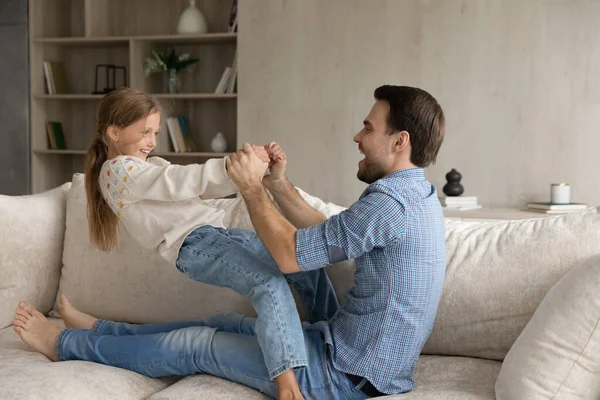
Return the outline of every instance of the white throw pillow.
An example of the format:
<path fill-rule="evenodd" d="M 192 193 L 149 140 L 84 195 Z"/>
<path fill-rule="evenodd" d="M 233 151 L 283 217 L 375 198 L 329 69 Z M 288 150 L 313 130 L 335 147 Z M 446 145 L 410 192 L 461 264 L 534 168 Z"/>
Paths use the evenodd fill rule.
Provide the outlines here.
<path fill-rule="evenodd" d="M 547 294 L 531 319 L 506 356 L 496 383 L 496 395 L 499 400 L 528 399 L 600 399 L 600 257 L 594 257 L 564 276 Z"/>
<path fill-rule="evenodd" d="M 65 239 L 62 274 L 60 280 L 59 291 L 67 296 L 75 306 L 88 313 L 106 319 L 139 323 L 161 322 L 199 319 L 220 312 L 235 312 L 256 315 L 250 301 L 231 290 L 216 287 L 193 281 L 163 259 L 158 254 L 142 247 L 123 229 L 121 235 L 118 248 L 110 253 L 101 252 L 90 244 L 86 211 L 86 197 L 84 187 L 84 174 L 75 174 L 68 194 Z M 226 226 L 253 230 L 244 202 L 240 199 L 209 200 L 205 203 L 226 211 L 225 222 Z M 346 262 L 329 267 L 330 275 L 339 277 L 336 286 L 340 293 L 352 284 L 353 262 Z M 328 212 L 338 212 L 343 208 L 327 204 L 308 196 L 315 205 Z M 55 310 L 52 316 L 60 316 Z"/>
<path fill-rule="evenodd" d="M 0 195 L 0 263 L 0 329 L 11 325 L 15 309 L 20 300 L 28 300 L 45 314 L 51 309 L 55 299 L 59 281 L 65 228 L 65 215 L 66 195 L 71 183 L 66 183 L 61 186 L 41 194 L 20 196 L 8 196 Z"/>

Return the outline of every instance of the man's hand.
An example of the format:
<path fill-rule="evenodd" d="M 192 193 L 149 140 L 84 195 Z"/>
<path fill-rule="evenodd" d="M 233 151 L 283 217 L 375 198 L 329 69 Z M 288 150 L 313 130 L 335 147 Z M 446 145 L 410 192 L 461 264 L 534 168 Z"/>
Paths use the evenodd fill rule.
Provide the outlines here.
<path fill-rule="evenodd" d="M 262 187 L 262 180 L 268 167 L 268 163 L 261 160 L 256 154 L 252 146 L 245 142 L 242 148 L 229 156 L 226 160 L 227 173 L 243 195 L 245 190 L 258 187 Z"/>
<path fill-rule="evenodd" d="M 263 161 L 263 162 L 270 163 L 270 157 L 266 149 L 266 147 L 262 146 L 252 145 L 252 147 L 257 157 Z"/>
<path fill-rule="evenodd" d="M 264 148 L 268 154 L 270 160 L 269 162 L 270 174 L 265 177 L 265 183 L 271 184 L 280 182 L 285 181 L 286 177 L 285 175 L 286 171 L 287 161 L 286 155 L 280 145 L 275 142 L 270 142 L 264 146 Z"/>

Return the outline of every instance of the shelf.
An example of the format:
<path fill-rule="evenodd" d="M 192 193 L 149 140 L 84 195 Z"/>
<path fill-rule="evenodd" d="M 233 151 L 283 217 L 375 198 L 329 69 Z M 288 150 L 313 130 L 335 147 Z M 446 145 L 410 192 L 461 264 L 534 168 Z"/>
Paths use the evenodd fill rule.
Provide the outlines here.
<path fill-rule="evenodd" d="M 129 44 L 129 38 L 125 37 L 97 37 L 93 38 L 83 37 L 55 37 L 53 38 L 38 38 L 33 40 L 33 44 L 43 44 L 54 45 L 73 46 L 115 47 L 128 46 Z"/>
<path fill-rule="evenodd" d="M 191 100 L 232 100 L 237 98 L 237 94 L 225 94 L 203 93 L 186 93 L 174 94 L 158 93 L 154 94 L 150 93 L 151 96 L 157 99 L 168 99 Z M 100 100 L 105 95 L 81 94 L 69 94 L 49 95 L 45 94 L 34 96 L 35 99 L 46 100 Z"/>
<path fill-rule="evenodd" d="M 154 156 L 163 157 L 189 157 L 212 158 L 219 158 L 224 157 L 229 155 L 230 153 L 201 152 L 184 152 L 180 153 L 170 152 L 160 152 L 162 153 L 151 154 L 150 157 Z M 34 150 L 34 153 L 39 154 L 62 155 L 86 155 L 88 151 L 84 150 L 61 150 L 45 149 L 43 150 Z"/>
<path fill-rule="evenodd" d="M 33 43 L 38 44 L 60 45 L 67 46 L 128 46 L 130 40 L 143 42 L 158 43 L 185 44 L 211 43 L 220 42 L 235 42 L 237 39 L 237 33 L 211 33 L 200 35 L 159 35 L 100 37 L 65 37 L 39 38 L 33 39 Z"/>
<path fill-rule="evenodd" d="M 97 100 L 101 99 L 104 95 L 82 94 L 63 94 L 51 95 L 45 94 L 43 95 L 38 95 L 34 96 L 35 99 L 46 100 Z"/>
<path fill-rule="evenodd" d="M 235 42 L 237 39 L 237 33 L 208 33 L 210 34 L 196 35 L 163 35 L 141 36 L 133 36 L 129 38 L 132 40 L 139 41 L 143 41 L 155 43 L 189 44 L 224 42 Z"/>
<path fill-rule="evenodd" d="M 237 93 L 231 94 L 226 94 L 204 93 L 190 93 L 170 94 L 166 94 L 159 93 L 155 94 L 150 94 L 154 97 L 158 99 L 170 99 L 193 100 L 220 100 L 237 99 Z"/>
<path fill-rule="evenodd" d="M 45 149 L 43 150 L 34 150 L 35 155 L 36 154 L 47 154 L 66 155 L 86 155 L 88 151 L 84 150 L 59 150 Z"/>

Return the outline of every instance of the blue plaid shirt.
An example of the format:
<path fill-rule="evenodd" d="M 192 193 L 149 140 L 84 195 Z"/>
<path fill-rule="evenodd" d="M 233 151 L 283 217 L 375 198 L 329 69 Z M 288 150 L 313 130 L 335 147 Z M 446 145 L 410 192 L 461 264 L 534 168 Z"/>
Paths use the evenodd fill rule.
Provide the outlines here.
<path fill-rule="evenodd" d="M 410 391 L 414 386 L 412 376 L 420 353 L 431 332 L 443 286 L 446 263 L 445 231 L 443 214 L 436 190 L 425 178 L 423 168 L 415 168 L 395 172 L 371 184 L 351 207 L 323 223 L 297 232 L 296 241 L 297 260 L 301 269 L 305 271 L 316 269 L 346 259 L 356 259 L 355 287 L 346 293 L 346 301 L 331 320 L 317 323 L 316 327 L 321 330 L 330 349 L 333 364 L 339 371 L 367 378 L 381 393 L 392 394 Z"/>

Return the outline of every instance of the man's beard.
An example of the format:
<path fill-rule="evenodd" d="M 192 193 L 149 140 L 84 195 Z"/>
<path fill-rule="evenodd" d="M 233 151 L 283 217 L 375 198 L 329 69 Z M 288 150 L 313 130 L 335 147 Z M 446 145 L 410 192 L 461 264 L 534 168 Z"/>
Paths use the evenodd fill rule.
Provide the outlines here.
<path fill-rule="evenodd" d="M 375 164 L 369 163 L 365 157 L 362 163 L 362 169 L 359 165 L 359 171 L 358 169 L 357 177 L 359 180 L 368 184 L 371 184 L 385 176 L 385 174 L 381 167 Z"/>

